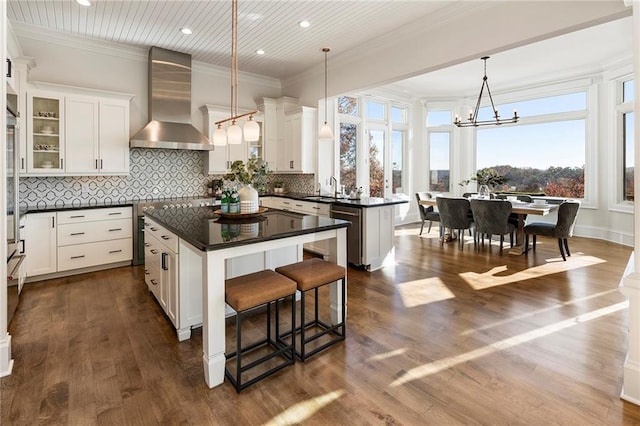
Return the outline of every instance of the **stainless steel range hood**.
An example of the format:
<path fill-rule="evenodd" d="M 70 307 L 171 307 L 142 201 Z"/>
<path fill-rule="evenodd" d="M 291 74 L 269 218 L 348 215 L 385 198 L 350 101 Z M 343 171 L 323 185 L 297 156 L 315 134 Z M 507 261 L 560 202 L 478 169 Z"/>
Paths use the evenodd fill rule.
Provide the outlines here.
<path fill-rule="evenodd" d="M 130 147 L 203 150 L 212 150 L 213 146 L 206 137 L 191 124 L 191 55 L 172 51 L 152 46 L 149 52 L 148 101 L 148 107 L 149 123 L 130 140 Z"/>

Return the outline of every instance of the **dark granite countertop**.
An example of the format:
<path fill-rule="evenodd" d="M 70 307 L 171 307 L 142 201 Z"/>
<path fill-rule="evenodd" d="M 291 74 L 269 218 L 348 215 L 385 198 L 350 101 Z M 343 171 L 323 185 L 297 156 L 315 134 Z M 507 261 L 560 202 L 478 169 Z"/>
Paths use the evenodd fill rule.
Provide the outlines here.
<path fill-rule="evenodd" d="M 276 210 L 268 210 L 258 217 L 243 219 L 226 219 L 213 212 L 219 207 L 197 207 L 185 209 L 151 210 L 144 213 L 149 217 L 168 230 L 200 250 L 205 251 L 216 250 L 266 241 L 279 239 L 350 226 L 350 222 L 337 219 L 311 215 L 306 215 Z"/>
<path fill-rule="evenodd" d="M 103 208 L 114 207 L 120 207 L 131 206 L 140 201 L 126 200 L 100 201 L 66 203 L 62 201 L 52 203 L 42 200 L 35 205 L 29 205 L 25 208 L 27 213 L 46 212 L 51 212 L 68 210 L 81 209 Z"/>
<path fill-rule="evenodd" d="M 338 198 L 330 196 L 320 196 L 316 194 L 294 193 L 267 193 L 261 195 L 262 197 L 266 196 L 288 198 L 303 201 L 317 202 L 321 203 L 343 205 L 357 207 L 368 208 L 407 203 L 410 200 L 397 197 L 390 198 L 370 197 L 363 197 L 360 199 Z"/>

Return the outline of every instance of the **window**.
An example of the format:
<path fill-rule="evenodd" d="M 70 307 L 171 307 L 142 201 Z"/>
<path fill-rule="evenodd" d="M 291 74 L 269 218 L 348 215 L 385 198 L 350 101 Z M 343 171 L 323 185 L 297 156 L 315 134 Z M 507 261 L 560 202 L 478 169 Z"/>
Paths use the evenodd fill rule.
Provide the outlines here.
<path fill-rule="evenodd" d="M 399 123 L 406 124 L 407 122 L 407 109 L 405 108 L 400 107 L 392 106 L 391 111 L 391 119 L 392 123 Z"/>
<path fill-rule="evenodd" d="M 344 123 L 340 123 L 340 180 L 341 184 L 348 188 L 352 188 L 356 187 L 356 183 L 357 159 L 356 155 L 357 149 L 357 143 L 358 127 L 356 124 Z"/>
<path fill-rule="evenodd" d="M 385 136 L 386 132 L 381 129 L 369 129 L 368 133 L 369 137 L 369 168 L 370 196 L 375 197 L 384 197 L 385 187 Z"/>
<path fill-rule="evenodd" d="M 358 107 L 358 99 L 353 97 L 345 96 L 340 96 L 338 99 L 338 113 L 353 116 L 359 116 Z"/>
<path fill-rule="evenodd" d="M 372 120 L 385 120 L 385 106 L 383 103 L 367 100 L 366 103 L 366 118 Z"/>
<path fill-rule="evenodd" d="M 563 120 L 524 125 L 487 127 L 479 128 L 477 132 L 477 170 L 492 169 L 509 180 L 501 188 L 493 188 L 496 192 L 501 190 L 531 193 L 543 193 L 550 196 L 584 198 L 584 169 L 586 154 L 586 119 L 576 119 L 572 120 Z"/>
<path fill-rule="evenodd" d="M 450 148 L 451 132 L 429 132 L 429 169 L 428 173 L 430 174 L 428 181 L 430 191 L 439 192 L 450 192 Z"/>
<path fill-rule="evenodd" d="M 453 122 L 452 117 L 452 110 L 429 110 L 427 116 L 427 126 L 433 126 L 452 125 Z"/>
<path fill-rule="evenodd" d="M 622 81 L 622 97 L 621 102 L 617 108 L 621 127 L 622 151 L 622 171 L 623 175 L 622 192 L 622 201 L 634 202 L 634 169 L 635 165 L 634 160 L 634 114 L 633 110 L 634 92 L 634 80 Z"/>
<path fill-rule="evenodd" d="M 513 115 L 513 110 L 517 110 L 520 117 L 531 117 L 550 114 L 564 113 L 578 111 L 586 111 L 587 107 L 587 95 L 585 91 L 578 92 L 541 98 L 525 100 L 519 102 L 497 105 L 500 117 L 506 119 Z M 479 111 L 478 120 L 489 120 L 495 117 L 490 107 L 482 107 Z"/>
<path fill-rule="evenodd" d="M 393 130 L 392 133 L 391 143 L 392 179 L 392 190 L 393 194 L 402 193 L 403 191 L 403 166 L 405 138 L 406 131 L 402 130 Z"/>

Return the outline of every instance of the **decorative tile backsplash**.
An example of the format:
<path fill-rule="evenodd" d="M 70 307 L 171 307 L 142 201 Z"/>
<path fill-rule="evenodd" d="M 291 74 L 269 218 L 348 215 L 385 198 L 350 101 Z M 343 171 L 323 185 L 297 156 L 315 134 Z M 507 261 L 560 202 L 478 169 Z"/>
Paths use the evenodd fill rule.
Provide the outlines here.
<path fill-rule="evenodd" d="M 67 177 L 29 177 L 20 179 L 20 204 L 24 207 L 42 204 L 65 204 L 104 202 L 123 200 L 140 200 L 182 197 L 205 197 L 210 180 L 222 177 L 204 174 L 204 153 L 200 151 L 132 148 L 130 152 L 130 174 L 126 176 L 89 176 Z M 272 182 L 277 181 L 283 182 L 288 191 L 294 192 L 313 193 L 315 183 L 313 174 L 302 174 L 292 175 L 272 174 L 267 177 L 267 190 L 272 190 Z"/>

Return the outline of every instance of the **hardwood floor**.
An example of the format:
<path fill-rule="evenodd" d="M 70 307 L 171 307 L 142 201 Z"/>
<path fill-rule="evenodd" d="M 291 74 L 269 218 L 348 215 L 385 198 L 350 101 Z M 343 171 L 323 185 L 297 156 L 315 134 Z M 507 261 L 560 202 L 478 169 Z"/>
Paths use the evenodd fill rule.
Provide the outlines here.
<path fill-rule="evenodd" d="M 475 250 L 470 236 L 463 252 L 457 249 L 457 242 L 439 245 L 436 229 L 420 238 L 417 225 L 396 229 L 396 265 L 371 273 L 350 268 L 348 272 L 348 339 L 304 363 L 300 362 L 238 394 L 228 382 L 209 390 L 203 378 L 201 329 L 194 330 L 191 340 L 179 344 L 170 323 L 143 284 L 143 267 L 128 267 L 26 285 L 10 329 L 15 363 L 13 375 L 1 379 L 0 425 L 64 424 L 91 425 L 193 424 L 197 425 L 334 424 L 525 424 L 602 425 L 640 424 L 640 407 L 619 399 L 627 341 L 627 303 L 617 288 L 631 249 L 608 242 L 573 237 L 570 241 L 572 256 L 562 263 L 555 240 L 539 238 L 537 251 L 526 256 L 500 255 L 496 244 Z"/>

